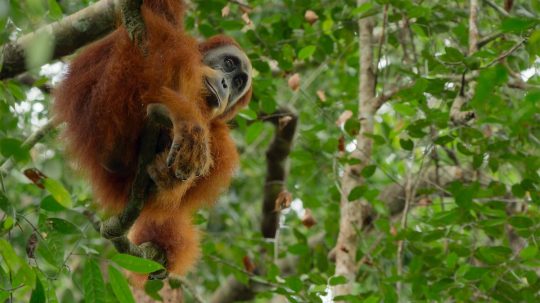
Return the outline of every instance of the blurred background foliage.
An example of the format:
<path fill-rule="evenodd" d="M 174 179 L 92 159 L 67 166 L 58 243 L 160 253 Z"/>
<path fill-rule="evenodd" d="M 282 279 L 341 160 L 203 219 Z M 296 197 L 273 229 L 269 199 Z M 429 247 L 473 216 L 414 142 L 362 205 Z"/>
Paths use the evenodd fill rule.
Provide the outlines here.
<path fill-rule="evenodd" d="M 404 302 L 419 301 L 464 302 L 540 302 L 540 211 L 540 146 L 540 60 L 539 0 L 515 1 L 511 11 L 505 15 L 486 2 L 503 7 L 503 1 L 480 1 L 479 24 L 481 38 L 499 35 L 468 57 L 468 1 L 375 0 L 358 7 L 355 1 L 253 0 L 243 6 L 232 0 L 192 1 L 186 19 L 187 31 L 201 38 L 224 32 L 235 37 L 247 52 L 254 65 L 254 100 L 235 120 L 233 134 L 241 154 L 241 166 L 228 193 L 223 195 L 215 208 L 201 211 L 196 221 L 205 232 L 202 259 L 188 278 L 202 297 L 207 299 L 230 275 L 247 284 L 249 277 L 249 262 L 267 265 L 254 302 L 268 302 L 279 293 L 291 302 L 330 302 L 329 286 L 344 282 L 335 275 L 331 255 L 339 230 L 339 183 L 344 164 L 354 161 L 347 156 L 355 148 L 359 122 L 352 117 L 358 116 L 358 19 L 373 15 L 376 20 L 374 48 L 378 67 L 377 93 L 384 93 L 402 86 L 406 87 L 377 112 L 372 166 L 362 172 L 367 184 L 355 190 L 353 199 L 365 197 L 374 211 L 362 232 L 357 254 L 358 272 L 354 294 L 347 302 Z M 94 231 L 83 212 L 94 207 L 88 183 L 66 160 L 58 130 L 50 132 L 30 151 L 21 143 L 50 119 L 51 89 L 60 79 L 70 58 L 51 62 L 51 36 L 43 35 L 29 49 L 27 60 L 29 82 L 19 77 L 0 81 L 0 164 L 9 160 L 14 164 L 0 174 L 0 301 L 20 302 L 129 302 L 125 281 L 118 269 L 133 266 L 113 262 L 114 248 Z M 270 114 L 283 105 L 299 115 L 300 124 L 291 154 L 287 188 L 294 198 L 290 209 L 282 213 L 279 236 L 275 241 L 262 238 L 260 228 L 265 171 L 265 152 L 274 133 L 273 125 L 261 122 L 260 116 Z M 1 45 L 95 3 L 87 0 L 0 0 Z M 465 109 L 474 111 L 477 117 L 469 125 L 455 126 L 449 120 L 450 106 L 461 89 L 462 74 L 473 80 L 472 98 Z M 418 184 L 417 197 L 407 213 L 408 225 L 401 229 L 401 210 L 385 199 L 384 193 L 402 190 L 408 179 Z M 398 275 L 397 252 L 399 240 L 404 241 L 403 275 Z M 274 261 L 292 259 L 295 263 L 293 271 L 281 272 Z M 308 208 L 316 222 L 310 229 L 302 223 Z M 162 286 L 157 282 L 146 290 L 154 294 Z M 403 283 L 402 293 L 396 293 L 396 282 Z M 191 292 L 186 292 L 186 303 L 193 300 Z"/>

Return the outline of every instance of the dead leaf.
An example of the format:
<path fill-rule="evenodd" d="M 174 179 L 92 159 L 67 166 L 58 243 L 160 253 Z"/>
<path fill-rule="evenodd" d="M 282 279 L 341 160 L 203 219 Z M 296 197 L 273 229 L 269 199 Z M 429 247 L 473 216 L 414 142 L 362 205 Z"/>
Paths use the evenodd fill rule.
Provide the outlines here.
<path fill-rule="evenodd" d="M 251 260 L 249 256 L 244 256 L 242 260 L 244 267 L 244 268 L 247 272 L 252 273 L 255 271 L 256 267 L 254 263 Z"/>
<path fill-rule="evenodd" d="M 350 119 L 353 115 L 353 112 L 349 110 L 345 110 L 336 121 L 336 125 L 339 127 L 345 124 L 346 121 Z"/>
<path fill-rule="evenodd" d="M 221 13 L 222 17 L 226 17 L 229 16 L 230 12 L 230 4 L 227 4 L 226 6 L 222 8 Z"/>
<path fill-rule="evenodd" d="M 320 90 L 319 89 L 316 93 L 317 95 L 320 100 L 320 101 L 324 102 L 328 99 L 327 98 L 324 91 Z"/>
<path fill-rule="evenodd" d="M 242 20 L 248 25 L 252 25 L 252 22 L 249 17 L 248 13 L 243 13 L 242 16 Z"/>
<path fill-rule="evenodd" d="M 306 208 L 305 211 L 304 215 L 302 219 L 302 223 L 305 227 L 310 228 L 313 226 L 317 223 L 313 215 L 311 210 Z"/>
<path fill-rule="evenodd" d="M 300 87 L 300 85 L 301 79 L 299 74 L 298 73 L 294 73 L 288 80 L 288 85 L 293 91 L 297 91 Z"/>
<path fill-rule="evenodd" d="M 42 189 L 44 189 L 43 181 L 47 178 L 41 171 L 35 168 L 30 168 L 23 171 L 23 174 L 37 186 Z"/>
<path fill-rule="evenodd" d="M 313 11 L 312 10 L 308 10 L 305 12 L 305 16 L 304 16 L 306 21 L 311 24 L 315 23 L 319 18 L 317 14 Z"/>
<path fill-rule="evenodd" d="M 338 151 L 341 152 L 345 152 L 345 139 L 343 135 L 341 135 L 338 140 Z"/>

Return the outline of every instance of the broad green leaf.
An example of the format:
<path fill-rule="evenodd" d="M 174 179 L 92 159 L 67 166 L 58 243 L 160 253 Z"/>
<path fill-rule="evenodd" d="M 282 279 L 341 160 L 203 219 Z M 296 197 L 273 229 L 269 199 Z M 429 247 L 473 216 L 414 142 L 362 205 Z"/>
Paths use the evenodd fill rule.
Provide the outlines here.
<path fill-rule="evenodd" d="M 83 271 L 83 285 L 84 299 L 85 303 L 105 303 L 105 296 L 106 292 L 105 285 L 99 266 L 94 260 L 88 258 Z"/>
<path fill-rule="evenodd" d="M 159 301 L 163 301 L 163 298 L 160 296 L 159 291 L 163 288 L 164 284 L 162 281 L 158 280 L 149 280 L 144 284 L 144 289 L 147 295 L 148 295 L 155 300 Z M 169 279 L 170 282 L 172 282 L 171 286 L 174 290 L 175 283 L 179 283 L 179 280 L 175 279 Z M 182 285 L 177 285 L 179 286 L 175 288 L 178 288 Z"/>
<path fill-rule="evenodd" d="M 539 250 L 538 247 L 534 246 L 528 246 L 521 250 L 519 255 L 520 255 L 521 258 L 525 260 L 529 260 L 535 258 L 537 255 Z"/>
<path fill-rule="evenodd" d="M 343 276 L 334 276 L 329 279 L 329 285 L 333 286 L 337 285 L 346 284 L 347 282 L 347 278 Z"/>
<path fill-rule="evenodd" d="M 304 60 L 310 58 L 314 53 L 316 49 L 316 46 L 312 45 L 308 46 L 307 46 L 301 49 L 298 54 L 298 57 L 300 60 Z"/>
<path fill-rule="evenodd" d="M 375 165 L 368 165 L 362 170 L 361 175 L 366 178 L 368 178 L 372 176 L 376 171 L 377 166 Z"/>
<path fill-rule="evenodd" d="M 530 218 L 522 216 L 514 216 L 509 219 L 509 223 L 516 228 L 527 228 L 531 227 L 534 223 Z"/>
<path fill-rule="evenodd" d="M 39 303 L 46 302 L 46 297 L 44 289 L 40 279 L 36 279 L 35 287 L 32 292 L 30 300 L 30 303 Z"/>
<path fill-rule="evenodd" d="M 524 31 L 538 23 L 538 21 L 537 20 L 533 20 L 521 17 L 516 17 L 512 18 L 507 18 L 503 20 L 500 26 L 501 30 L 505 32 L 510 32 L 519 33 Z"/>
<path fill-rule="evenodd" d="M 241 117 L 249 121 L 251 121 L 257 119 L 257 113 L 254 111 L 248 108 L 242 110 L 237 114 Z"/>
<path fill-rule="evenodd" d="M 478 259 L 488 264 L 493 265 L 497 265 L 509 261 L 512 251 L 510 248 L 502 246 L 493 246 L 489 247 L 482 247 L 478 248 L 475 254 Z"/>
<path fill-rule="evenodd" d="M 367 190 L 368 189 L 366 185 L 361 185 L 363 186 L 358 186 L 352 189 L 348 196 L 348 201 L 353 201 L 357 200 L 362 197 Z"/>
<path fill-rule="evenodd" d="M 48 218 L 46 222 L 54 229 L 63 234 L 80 234 L 82 233 L 80 229 L 77 226 L 70 222 L 63 219 L 57 218 Z"/>
<path fill-rule="evenodd" d="M 58 181 L 50 178 L 46 178 L 43 182 L 43 184 L 45 188 L 53 197 L 59 204 L 67 208 L 71 208 L 72 206 L 72 202 L 71 197 L 69 193 L 62 184 Z"/>
<path fill-rule="evenodd" d="M 264 128 L 264 124 L 262 122 L 258 121 L 249 126 L 247 129 L 245 137 L 246 138 L 246 142 L 249 144 L 253 143 L 261 134 Z"/>
<path fill-rule="evenodd" d="M 0 140 L 0 153 L 6 158 L 14 157 L 12 158 L 18 162 L 24 162 L 30 160 L 30 155 L 28 149 L 23 147 L 21 141 L 17 139 L 11 138 L 4 138 Z"/>
<path fill-rule="evenodd" d="M 56 201 L 53 196 L 49 195 L 42 199 L 42 200 L 40 205 L 41 209 L 52 212 L 61 212 L 66 210 L 67 209 Z"/>
<path fill-rule="evenodd" d="M 20 282 L 24 283 L 25 285 L 33 287 L 35 285 L 36 277 L 34 272 L 24 259 L 18 256 L 13 248 L 10 243 L 5 240 L 0 238 L 0 253 L 5 263 L 13 275 L 15 275 L 19 278 Z"/>
<path fill-rule="evenodd" d="M 409 151 L 413 150 L 414 146 L 414 144 L 412 140 L 408 139 L 400 139 L 399 143 L 402 148 Z"/>
<path fill-rule="evenodd" d="M 151 273 L 163 269 L 162 265 L 154 261 L 125 254 L 116 254 L 110 259 L 116 263 L 120 266 L 128 270 L 139 273 Z"/>
<path fill-rule="evenodd" d="M 62 10 L 56 0 L 48 0 L 49 11 L 49 15 L 50 15 L 52 19 L 57 20 L 61 18 L 62 16 Z"/>
<path fill-rule="evenodd" d="M 132 294 L 127 281 L 123 274 L 113 266 L 109 264 L 108 268 L 110 284 L 116 297 L 120 302 L 125 303 L 135 303 L 135 301 Z"/>

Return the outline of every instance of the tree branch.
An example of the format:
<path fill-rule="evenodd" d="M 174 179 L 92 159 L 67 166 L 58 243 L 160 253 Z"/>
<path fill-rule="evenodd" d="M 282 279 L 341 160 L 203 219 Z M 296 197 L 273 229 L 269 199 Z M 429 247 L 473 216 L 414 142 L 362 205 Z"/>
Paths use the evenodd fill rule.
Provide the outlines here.
<path fill-rule="evenodd" d="M 59 123 L 55 119 L 51 119 L 44 125 L 32 134 L 22 143 L 21 147 L 25 149 L 30 149 L 37 143 L 41 140 L 49 133 L 57 127 Z M 1 162 L 0 171 L 2 173 L 7 173 L 14 167 L 14 163 L 9 157 Z"/>
<path fill-rule="evenodd" d="M 138 246 L 132 243 L 127 237 L 128 232 L 140 214 L 148 197 L 152 183 L 150 177 L 147 172 L 147 167 L 155 157 L 158 138 L 161 127 L 159 121 L 164 121 L 163 110 L 155 110 L 164 106 L 157 104 L 148 106 L 148 120 L 142 132 L 141 139 L 141 147 L 139 152 L 137 172 L 131 188 L 131 192 L 126 206 L 122 212 L 118 215 L 113 216 L 101 223 L 100 230 L 101 235 L 112 242 L 118 252 L 154 260 L 166 267 L 166 256 L 164 251 L 152 243 L 147 242 Z M 156 278 L 161 279 L 167 277 L 167 272 L 164 270 L 151 274 L 151 278 Z"/>
<path fill-rule="evenodd" d="M 72 53 L 79 48 L 105 35 L 114 29 L 115 25 L 116 12 L 118 5 L 118 0 L 102 0 L 72 15 L 66 17 L 59 21 L 45 26 L 31 33 L 26 34 L 15 41 L 2 46 L 2 61 L 0 75 L 0 80 L 13 77 L 25 71 L 27 67 L 25 63 L 26 55 L 25 50 L 39 37 L 43 35 L 51 35 L 54 40 L 53 47 L 53 55 L 52 59 L 57 59 L 61 57 Z"/>
<path fill-rule="evenodd" d="M 262 212 L 261 232 L 265 238 L 275 238 L 279 225 L 279 211 L 276 211 L 276 201 L 280 193 L 283 191 L 288 169 L 286 163 L 288 157 L 290 152 L 296 130 L 298 117 L 288 109 L 282 109 L 271 115 L 260 118 L 272 123 L 276 128 L 274 139 L 268 148 L 266 153 L 267 167 L 267 174 L 264 187 L 264 194 Z M 256 293 L 256 289 L 259 284 L 256 280 L 250 279 L 250 285 L 245 285 L 231 275 L 214 293 L 210 302 L 215 303 L 226 303 L 252 299 Z"/>
<path fill-rule="evenodd" d="M 374 17 L 369 17 L 358 20 L 359 32 L 359 63 L 360 67 L 359 76 L 359 95 L 358 108 L 360 124 L 360 131 L 357 136 L 357 148 L 350 157 L 360 160 L 360 164 L 346 166 L 341 182 L 340 216 L 339 233 L 335 249 L 336 261 L 335 275 L 341 275 L 347 279 L 347 283 L 335 286 L 332 290 L 335 300 L 340 302 L 339 296 L 352 295 L 354 282 L 356 278 L 356 255 L 358 244 L 358 233 L 363 224 L 364 210 L 367 204 L 365 200 L 349 201 L 348 197 L 350 192 L 356 187 L 362 185 L 364 181 L 360 173 L 371 161 L 373 139 L 369 136 L 374 132 L 375 96 L 375 80 L 373 64 L 373 49 L 372 45 L 373 37 Z M 358 8 L 369 1 L 366 0 L 357 0 Z"/>
<path fill-rule="evenodd" d="M 500 14 L 505 17 L 509 17 L 510 15 L 505 9 L 499 6 L 493 2 L 489 0 L 484 0 L 485 3 L 491 7 Z"/>

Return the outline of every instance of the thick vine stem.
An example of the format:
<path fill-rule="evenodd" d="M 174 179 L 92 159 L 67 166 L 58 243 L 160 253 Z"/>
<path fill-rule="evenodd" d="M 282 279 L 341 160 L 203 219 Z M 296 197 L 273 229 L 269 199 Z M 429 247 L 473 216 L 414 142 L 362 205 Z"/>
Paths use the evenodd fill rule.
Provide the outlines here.
<path fill-rule="evenodd" d="M 163 105 L 152 105 L 148 107 L 148 119 L 142 133 L 137 172 L 131 188 L 131 192 L 126 206 L 122 212 L 103 221 L 99 227 L 99 231 L 102 237 L 111 241 L 117 250 L 119 252 L 143 258 L 151 259 L 161 264 L 165 267 L 167 263 L 165 252 L 154 244 L 147 242 L 140 245 L 135 245 L 128 239 L 127 234 L 140 214 L 144 206 L 145 201 L 147 201 L 152 184 L 151 179 L 147 172 L 147 167 L 155 158 L 158 139 L 162 125 L 170 125 L 170 119 L 168 119 L 168 112 L 160 107 Z M 167 276 L 167 272 L 163 270 L 150 275 L 149 279 L 162 279 Z"/>

